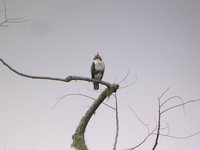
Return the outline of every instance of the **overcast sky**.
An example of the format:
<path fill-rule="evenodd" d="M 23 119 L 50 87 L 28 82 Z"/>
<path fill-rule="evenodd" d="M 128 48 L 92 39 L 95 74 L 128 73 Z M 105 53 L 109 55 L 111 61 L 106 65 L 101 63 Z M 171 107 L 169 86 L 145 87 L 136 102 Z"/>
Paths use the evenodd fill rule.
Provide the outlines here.
<path fill-rule="evenodd" d="M 98 51 L 105 62 L 106 68 L 103 80 L 113 83 L 119 82 L 129 72 L 128 78 L 121 86 L 135 82 L 137 75 L 137 81 L 134 85 L 121 89 L 117 93 L 119 104 L 119 112 L 120 126 L 119 139 L 117 148 L 121 150 L 135 146 L 147 136 L 146 127 L 140 123 L 130 110 L 129 105 L 145 123 L 150 125 L 150 130 L 155 129 L 158 109 L 158 97 L 171 85 L 170 89 L 163 98 L 163 100 L 175 95 L 181 96 L 184 101 L 200 98 L 200 10 L 200 0 L 194 0 L 122 0 L 70 0 L 5 0 L 8 18 L 15 18 L 22 17 L 30 21 L 16 24 L 10 24 L 6 27 L 0 27 L 0 57 L 17 70 L 27 74 L 64 78 L 69 75 L 90 76 L 90 67 L 94 56 Z M 79 82 L 63 83 L 59 82 L 27 79 L 13 73 L 0 63 L 0 150 L 20 150 L 35 150 L 70 150 L 71 138 L 81 118 L 92 103 L 91 99 L 78 96 L 65 97 L 53 110 L 51 109 L 59 98 L 67 94 L 80 93 L 96 98 L 105 87 L 101 85 L 99 92 L 93 92 L 91 83 Z M 102 105 L 91 119 L 85 133 L 87 145 L 90 150 L 111 150 L 114 142 L 115 132 L 115 112 L 107 107 Z M 169 135 L 176 136 L 186 136 L 200 131 L 200 103 L 192 103 L 185 106 L 185 115 L 182 108 L 175 109 L 165 114 L 162 119 L 163 127 L 169 124 L 170 130 Z M 158 150 L 200 150 L 200 134 L 188 139 L 180 140 L 164 137 L 160 137 Z M 143 150 L 151 150 L 156 136 L 152 136 L 149 140 L 138 149 Z M 173 99 L 166 107 L 179 104 L 181 100 Z M 112 97 L 104 102 L 114 106 L 114 101 Z M 1 0 L 0 9 L 3 10 L 3 4 Z M 0 21 L 4 19 L 2 11 Z M 165 135 L 169 130 L 162 130 Z"/>

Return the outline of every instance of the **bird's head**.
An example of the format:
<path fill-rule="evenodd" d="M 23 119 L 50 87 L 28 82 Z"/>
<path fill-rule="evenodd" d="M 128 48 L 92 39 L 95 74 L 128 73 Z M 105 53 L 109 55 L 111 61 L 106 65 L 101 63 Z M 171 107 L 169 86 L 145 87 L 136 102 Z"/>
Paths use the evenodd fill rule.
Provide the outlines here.
<path fill-rule="evenodd" d="M 102 59 L 100 55 L 99 54 L 98 52 L 94 57 L 93 60 L 96 60 L 97 59 L 102 61 Z"/>

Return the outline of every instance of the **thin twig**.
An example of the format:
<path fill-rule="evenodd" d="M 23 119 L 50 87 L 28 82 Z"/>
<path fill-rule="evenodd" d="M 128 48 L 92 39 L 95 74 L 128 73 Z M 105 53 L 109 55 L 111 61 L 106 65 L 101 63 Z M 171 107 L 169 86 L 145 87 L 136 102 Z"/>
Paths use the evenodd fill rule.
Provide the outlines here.
<path fill-rule="evenodd" d="M 142 120 L 133 109 L 129 106 L 128 105 L 129 108 L 139 121 L 139 122 L 147 128 L 147 135 L 140 143 L 135 146 L 131 148 L 125 150 L 133 150 L 139 147 L 144 143 L 145 143 L 148 138 L 152 135 L 153 135 L 154 131 L 158 128 L 157 127 L 150 132 L 149 126 L 150 125 L 143 122 L 145 121 L 142 121 Z"/>
<path fill-rule="evenodd" d="M 169 87 L 163 92 L 159 98 L 161 100 L 164 95 L 168 92 L 171 87 L 171 85 L 169 85 Z"/>
<path fill-rule="evenodd" d="M 130 148 L 124 150 L 133 150 L 139 147 L 144 143 L 145 143 L 148 138 L 152 135 L 153 135 L 153 134 L 156 129 L 156 128 L 150 132 L 140 143 L 135 146 L 131 148 Z"/>
<path fill-rule="evenodd" d="M 137 148 L 143 144 L 151 135 L 156 135 L 156 137 L 152 150 L 155 150 L 158 144 L 158 143 L 160 136 L 163 136 L 171 138 L 180 139 L 185 139 L 190 138 L 196 135 L 199 135 L 200 133 L 200 131 L 190 135 L 184 136 L 175 136 L 169 135 L 170 133 L 170 128 L 168 122 L 166 127 L 161 127 L 161 123 L 162 115 L 167 112 L 171 110 L 181 106 L 185 106 L 187 104 L 196 102 L 200 102 L 200 99 L 192 100 L 185 102 L 183 100 L 180 96 L 173 96 L 169 98 L 167 98 L 161 105 L 161 99 L 163 99 L 164 95 L 167 93 L 170 88 L 170 85 L 161 95 L 158 99 L 159 106 L 158 109 L 158 116 L 157 127 L 146 136 L 144 140 L 134 147 L 126 150 L 132 150 Z M 179 99 L 183 103 L 169 107 L 163 110 L 162 110 L 165 105 L 171 100 L 175 99 L 175 98 Z M 133 110 L 131 107 L 129 107 L 133 113 L 141 123 L 145 126 L 147 126 L 148 131 L 149 130 L 148 125 L 143 122 Z M 165 130 L 163 129 L 168 129 L 168 130 L 167 134 L 165 134 L 161 133 L 161 130 Z M 184 107 L 183 108 L 184 110 Z"/>
<path fill-rule="evenodd" d="M 157 127 L 158 125 L 157 130 L 157 132 L 155 142 L 153 147 L 152 150 L 155 150 L 156 146 L 157 147 L 160 134 L 161 122 L 161 115 L 160 110 L 161 112 L 160 108 L 161 110 L 160 99 L 158 99 L 159 108 L 158 109 L 158 120 Z M 163 95 L 162 94 L 160 98 L 162 98 Z"/>
<path fill-rule="evenodd" d="M 181 104 L 176 105 L 168 108 L 162 111 L 161 110 L 161 114 L 162 114 L 172 109 L 185 105 L 189 103 L 200 102 L 200 99 L 196 99 L 198 100 L 192 100 L 185 102 Z"/>
<path fill-rule="evenodd" d="M 161 107 L 165 105 L 168 101 L 175 99 L 175 98 L 181 101 L 182 105 L 184 103 L 184 99 L 183 101 L 182 97 L 178 96 L 173 96 L 164 101 L 161 105 Z M 183 110 L 184 114 L 186 114 L 184 105 L 181 106 L 183 106 Z"/>
<path fill-rule="evenodd" d="M 8 18 L 7 15 L 7 8 L 4 0 L 3 0 L 3 4 L 4 10 L 0 12 L 4 12 L 4 19 L 1 23 L 0 21 L 0 27 L 8 27 L 8 25 L 6 24 L 13 23 L 19 23 L 29 21 L 30 19 L 16 18 Z"/>
<path fill-rule="evenodd" d="M 133 83 L 127 84 L 124 86 L 120 86 L 120 89 L 123 89 L 134 85 L 135 83 L 136 85 L 137 79 L 137 75 L 135 75 L 135 81 L 131 82 Z"/>
<path fill-rule="evenodd" d="M 119 84 L 124 81 L 125 81 L 129 74 L 129 69 L 125 77 L 120 81 L 117 83 Z"/>
<path fill-rule="evenodd" d="M 184 103 L 183 99 L 179 96 L 173 96 L 169 98 L 164 101 L 161 105 L 161 107 L 167 103 L 167 102 L 176 98 L 180 100 L 181 100 L 182 103 Z"/>
<path fill-rule="evenodd" d="M 148 124 L 144 123 L 144 121 L 142 121 L 142 120 L 133 109 L 133 108 L 128 105 L 127 104 L 128 107 L 131 111 L 136 117 L 139 121 L 140 123 L 144 125 L 144 126 L 148 128 Z M 148 131 L 149 133 L 149 128 Z"/>
<path fill-rule="evenodd" d="M 3 1 L 4 13 L 5 20 L 7 21 L 8 20 L 7 17 L 7 8 L 4 0 Z"/>
<path fill-rule="evenodd" d="M 116 109 L 115 107 L 116 121 L 116 132 L 115 139 L 114 143 L 113 150 L 116 150 L 118 140 L 119 132 L 119 120 L 118 107 L 118 102 L 116 93 L 114 94 L 115 100 Z"/>
<path fill-rule="evenodd" d="M 80 96 L 88 98 L 93 100 L 94 102 L 96 99 L 87 95 L 79 93 L 76 93 L 72 94 L 68 94 L 63 96 L 57 99 L 59 100 L 52 106 L 51 110 L 53 110 L 63 99 L 64 98 L 70 96 Z M 104 102 L 102 104 L 114 110 L 115 110 L 115 108 L 109 105 Z"/>
<path fill-rule="evenodd" d="M 200 131 L 186 136 L 176 136 L 165 134 L 161 134 L 160 132 L 160 136 L 168 137 L 169 138 L 180 139 L 184 139 L 191 138 L 192 137 L 200 134 Z M 158 133 L 152 133 L 156 135 Z"/>

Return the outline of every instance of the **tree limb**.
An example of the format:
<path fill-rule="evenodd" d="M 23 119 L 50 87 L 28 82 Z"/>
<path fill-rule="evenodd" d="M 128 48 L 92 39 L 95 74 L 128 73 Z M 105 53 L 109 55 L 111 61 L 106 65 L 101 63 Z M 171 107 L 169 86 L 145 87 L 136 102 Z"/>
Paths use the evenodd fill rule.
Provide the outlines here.
<path fill-rule="evenodd" d="M 119 132 L 119 119 L 118 106 L 118 102 L 116 94 L 115 95 L 115 103 L 116 107 L 115 111 L 116 117 L 116 132 L 115 139 L 114 143 L 113 150 L 116 150 L 118 140 Z"/>
<path fill-rule="evenodd" d="M 3 5 L 4 9 L 1 13 L 0 11 L 1 14 L 3 12 L 4 13 L 4 17 L 3 21 L 0 22 L 0 27 L 8 27 L 8 24 L 11 23 L 17 23 L 29 21 L 30 19 L 16 18 L 8 18 L 7 15 L 7 8 L 4 0 L 3 1 Z"/>
<path fill-rule="evenodd" d="M 119 85 L 117 84 L 111 84 L 107 82 L 103 81 L 98 81 L 87 77 L 77 76 L 69 76 L 64 79 L 58 78 L 49 77 L 39 76 L 34 76 L 25 74 L 18 71 L 13 68 L 0 58 L 0 62 L 1 62 L 9 69 L 16 74 L 21 76 L 24 77 L 34 79 L 49 80 L 65 82 L 69 82 L 75 80 L 85 81 L 92 82 L 97 82 L 100 84 L 107 86 L 107 87 L 99 96 L 96 101 L 93 102 L 93 103 L 86 113 L 82 118 L 80 121 L 75 133 L 72 138 L 73 140 L 73 142 L 71 146 L 77 149 L 78 150 L 87 150 L 87 145 L 86 147 L 85 141 L 84 134 L 88 123 L 93 114 L 95 114 L 95 112 L 98 108 L 101 103 L 108 97 L 114 93 L 119 89 Z"/>
<path fill-rule="evenodd" d="M 103 81 L 98 81 L 91 78 L 79 76 L 69 76 L 64 79 L 60 78 L 48 77 L 42 76 L 38 76 L 28 75 L 20 72 L 16 70 L 9 65 L 2 59 L 0 57 L 0 62 L 4 63 L 2 64 L 4 65 L 13 72 L 20 76 L 33 79 L 48 80 L 58 81 L 65 82 L 69 82 L 74 80 L 75 81 L 79 80 L 84 81 L 93 82 L 97 82 L 108 87 L 112 86 L 111 85 L 110 83 Z"/>
<path fill-rule="evenodd" d="M 160 99 L 159 97 L 158 104 L 159 102 L 158 115 L 158 120 L 157 127 L 158 125 L 157 130 L 157 132 L 154 146 L 153 146 L 152 150 L 155 150 L 156 146 L 157 147 L 160 134 L 161 122 L 161 115 L 160 110 L 161 112 L 160 108 L 161 110 Z M 161 97 L 162 97 L 162 96 L 161 95 Z"/>
<path fill-rule="evenodd" d="M 112 84 L 111 86 L 106 88 L 99 96 L 96 101 L 93 102 L 93 103 L 86 113 L 82 118 L 80 122 L 79 123 L 78 127 L 77 127 L 74 135 L 72 136 L 73 142 L 71 146 L 77 149 L 78 150 L 88 150 L 85 142 L 85 138 L 84 135 L 87 125 L 93 114 L 95 114 L 95 112 L 101 103 L 108 97 L 113 93 L 116 92 L 119 87 L 120 86 L 116 84 Z"/>

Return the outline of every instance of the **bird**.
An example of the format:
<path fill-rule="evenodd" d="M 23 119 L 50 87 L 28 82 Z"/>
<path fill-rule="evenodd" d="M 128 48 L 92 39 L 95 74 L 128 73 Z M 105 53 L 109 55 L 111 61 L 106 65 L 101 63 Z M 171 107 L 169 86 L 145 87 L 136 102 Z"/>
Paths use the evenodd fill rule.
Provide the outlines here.
<path fill-rule="evenodd" d="M 91 75 L 92 79 L 94 79 L 98 81 L 102 81 L 101 80 L 103 77 L 105 69 L 105 65 L 103 61 L 102 60 L 101 56 L 100 56 L 98 52 L 94 57 L 93 60 L 93 62 L 91 66 Z M 97 82 L 93 82 L 94 90 L 98 90 L 99 88 L 99 83 Z"/>

